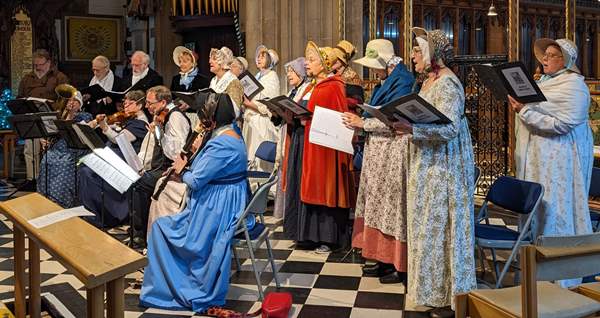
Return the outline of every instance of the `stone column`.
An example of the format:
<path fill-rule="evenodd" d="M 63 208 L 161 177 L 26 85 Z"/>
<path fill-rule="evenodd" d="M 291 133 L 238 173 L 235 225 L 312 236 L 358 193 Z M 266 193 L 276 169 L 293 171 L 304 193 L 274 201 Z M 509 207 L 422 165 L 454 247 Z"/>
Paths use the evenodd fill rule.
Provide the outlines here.
<path fill-rule="evenodd" d="M 571 41 L 575 42 L 576 32 L 576 0 L 565 0 L 565 37 Z"/>
<path fill-rule="evenodd" d="M 248 58 L 251 73 L 257 72 L 254 61 L 256 47 L 262 43 L 278 52 L 281 61 L 275 70 L 278 74 L 281 82 L 282 94 L 288 91 L 287 87 L 284 64 L 296 58 L 304 55 L 304 50 L 308 40 L 312 40 L 320 46 L 335 46 L 340 39 L 340 34 L 345 34 L 345 38 L 357 46 L 358 55 L 362 55 L 362 0 L 255 0 L 242 6 L 240 14 L 241 26 L 246 38 L 247 60 Z M 343 30 L 340 30 L 339 24 L 341 20 L 345 21 Z M 340 2 L 344 1 L 345 10 L 340 10 Z M 344 17 L 340 17 L 340 12 L 344 12 Z"/>
<path fill-rule="evenodd" d="M 403 30 L 404 52 L 400 52 L 404 59 L 406 65 L 409 70 L 412 69 L 412 63 L 410 63 L 411 58 L 410 58 L 412 47 L 412 36 L 411 32 L 413 21 L 413 0 L 404 0 L 404 17 Z"/>

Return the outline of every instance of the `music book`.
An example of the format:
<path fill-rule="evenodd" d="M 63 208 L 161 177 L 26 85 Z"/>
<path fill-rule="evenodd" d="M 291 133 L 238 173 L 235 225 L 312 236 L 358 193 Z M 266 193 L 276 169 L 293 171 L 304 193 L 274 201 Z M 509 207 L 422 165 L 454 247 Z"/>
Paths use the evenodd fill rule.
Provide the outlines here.
<path fill-rule="evenodd" d="M 473 67 L 484 86 L 490 90 L 496 99 L 503 100 L 507 100 L 507 95 L 511 95 L 514 99 L 521 103 L 529 103 L 546 101 L 545 97 L 536 83 L 529 74 L 522 62 L 518 61 L 493 66 L 485 65 L 474 65 Z"/>
<path fill-rule="evenodd" d="M 451 120 L 433 106 L 418 95 L 413 93 L 414 94 L 409 94 L 381 106 L 373 106 L 366 104 L 359 104 L 358 106 L 374 117 L 391 127 L 394 122 L 398 121 L 399 116 L 414 124 L 446 124 L 451 123 Z"/>
<path fill-rule="evenodd" d="M 238 77 L 243 87 L 245 96 L 250 100 L 264 89 L 264 88 L 260 82 L 251 74 L 247 71 L 245 71 Z"/>
<path fill-rule="evenodd" d="M 90 94 L 90 100 L 95 101 L 107 97 L 109 97 L 115 101 L 123 99 L 126 93 L 131 90 L 133 86 L 129 87 L 125 91 L 121 92 L 117 92 L 103 89 L 99 84 L 94 84 L 94 85 L 81 89 L 81 95 Z"/>
<path fill-rule="evenodd" d="M 44 138 L 58 134 L 58 129 L 54 121 L 57 119 L 57 112 L 42 112 L 40 113 L 34 113 L 15 115 L 9 116 L 8 121 L 16 131 L 20 138 L 25 139 Z"/>
<path fill-rule="evenodd" d="M 262 103 L 268 107 L 271 112 L 276 113 L 279 117 L 283 118 L 286 123 L 291 123 L 294 118 L 302 118 L 309 117 L 313 114 L 310 111 L 287 96 L 283 95 L 272 98 L 268 98 L 257 100 Z"/>
<path fill-rule="evenodd" d="M 65 140 L 69 148 L 78 149 L 88 149 L 87 145 L 82 142 L 75 131 L 72 126 L 75 122 L 72 120 L 54 120 L 56 127 L 57 125 L 59 135 Z"/>
<path fill-rule="evenodd" d="M 315 144 L 351 154 L 354 154 L 354 150 L 352 144 L 352 139 L 355 131 L 346 127 L 343 122 L 342 117 L 342 113 L 324 107 L 316 106 L 313 115 L 309 135 L 309 142 Z"/>
<path fill-rule="evenodd" d="M 175 97 L 183 101 L 184 102 L 192 108 L 194 107 L 192 107 L 198 99 L 199 98 L 201 94 L 207 95 L 211 93 L 215 94 L 216 93 L 213 89 L 209 88 L 205 88 L 199 90 L 190 92 L 174 91 L 172 93 Z"/>
<path fill-rule="evenodd" d="M 31 113 L 46 112 L 50 112 L 55 111 L 48 104 L 54 101 L 40 98 L 29 97 L 27 98 L 20 98 L 13 100 L 7 101 L 7 106 L 10 110 L 13 115 L 27 114 Z"/>

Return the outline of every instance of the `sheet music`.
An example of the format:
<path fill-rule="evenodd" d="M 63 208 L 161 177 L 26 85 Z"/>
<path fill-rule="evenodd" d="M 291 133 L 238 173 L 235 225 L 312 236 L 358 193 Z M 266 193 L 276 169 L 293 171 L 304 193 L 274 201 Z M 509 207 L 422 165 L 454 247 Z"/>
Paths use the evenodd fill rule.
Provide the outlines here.
<path fill-rule="evenodd" d="M 48 134 L 57 133 L 58 129 L 54 121 L 57 117 L 56 114 L 53 115 L 39 116 L 42 121 Z"/>
<path fill-rule="evenodd" d="M 113 151 L 108 147 L 103 148 L 97 148 L 93 150 L 94 153 L 107 162 L 111 165 L 121 173 L 134 182 L 140 178 L 140 175 L 134 170 L 122 159 Z"/>
<path fill-rule="evenodd" d="M 28 97 L 24 99 L 27 99 L 25 100 L 37 101 L 42 103 L 53 102 L 55 101 L 47 99 L 42 98 L 32 97 Z"/>
<path fill-rule="evenodd" d="M 81 162 L 83 163 L 91 169 L 116 190 L 120 192 L 121 194 L 125 193 L 134 182 L 110 164 L 94 153 L 91 153 L 81 158 Z M 139 180 L 139 174 L 138 177 Z"/>
<path fill-rule="evenodd" d="M 315 144 L 352 154 L 354 154 L 354 150 L 352 146 L 352 139 L 354 134 L 354 130 L 348 128 L 343 124 L 342 113 L 318 106 L 316 106 L 313 116 L 309 136 L 309 142 Z"/>
<path fill-rule="evenodd" d="M 125 159 L 129 166 L 133 168 L 136 171 L 141 171 L 143 168 L 142 162 L 135 151 L 131 143 L 124 134 L 118 134 L 116 138 L 117 143 L 120 149 L 123 154 Z"/>
<path fill-rule="evenodd" d="M 73 208 L 60 210 L 52 213 L 29 220 L 28 223 L 38 229 L 59 222 L 73 217 L 84 216 L 94 216 L 95 214 L 87 210 L 83 206 L 79 206 Z"/>

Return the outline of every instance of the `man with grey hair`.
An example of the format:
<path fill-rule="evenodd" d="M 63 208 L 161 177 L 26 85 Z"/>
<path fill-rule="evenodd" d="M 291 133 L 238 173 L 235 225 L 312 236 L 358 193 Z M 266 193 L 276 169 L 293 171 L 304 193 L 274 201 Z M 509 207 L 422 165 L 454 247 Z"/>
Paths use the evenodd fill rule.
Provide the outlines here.
<path fill-rule="evenodd" d="M 130 62 L 132 74 L 124 78 L 124 90 L 132 86 L 131 90 L 141 90 L 145 91 L 152 87 L 164 84 L 163 83 L 163 79 L 161 75 L 149 67 L 150 61 L 150 56 L 146 53 L 142 51 L 135 51 L 131 57 Z"/>
<path fill-rule="evenodd" d="M 105 91 L 121 91 L 127 89 L 129 86 L 124 85 L 123 80 L 114 74 L 110 67 L 110 61 L 105 56 L 99 55 L 92 60 L 92 69 L 94 76 L 89 82 L 89 86 L 92 86 L 96 84 L 100 85 Z M 99 114 L 104 114 L 109 115 L 115 113 L 117 110 L 116 101 L 108 97 L 95 100 L 96 99 L 91 99 L 91 95 L 85 94 L 83 95 L 84 103 L 83 108 L 94 116 L 94 117 Z"/>

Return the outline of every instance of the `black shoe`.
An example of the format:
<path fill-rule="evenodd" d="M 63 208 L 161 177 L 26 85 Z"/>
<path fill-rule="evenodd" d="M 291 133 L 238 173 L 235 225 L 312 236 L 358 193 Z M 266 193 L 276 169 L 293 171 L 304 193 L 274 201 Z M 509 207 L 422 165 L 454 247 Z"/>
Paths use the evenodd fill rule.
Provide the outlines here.
<path fill-rule="evenodd" d="M 430 317 L 433 318 L 448 318 L 455 317 L 455 312 L 451 309 L 450 305 L 446 307 L 440 307 L 432 309 L 429 313 Z"/>
<path fill-rule="evenodd" d="M 146 242 L 144 238 L 142 237 L 137 236 L 133 238 L 132 244 L 131 246 L 133 249 L 140 250 L 144 249 L 146 246 Z"/>
<path fill-rule="evenodd" d="M 389 284 L 402 283 L 406 284 L 407 277 L 406 273 L 402 272 L 395 271 L 387 275 L 380 277 L 379 280 L 381 284 Z"/>
<path fill-rule="evenodd" d="M 377 264 L 371 265 L 367 265 L 363 266 L 362 270 L 365 277 L 381 277 L 389 274 L 394 272 L 395 270 L 394 266 L 392 264 L 388 264 L 380 262 L 375 263 Z"/>

